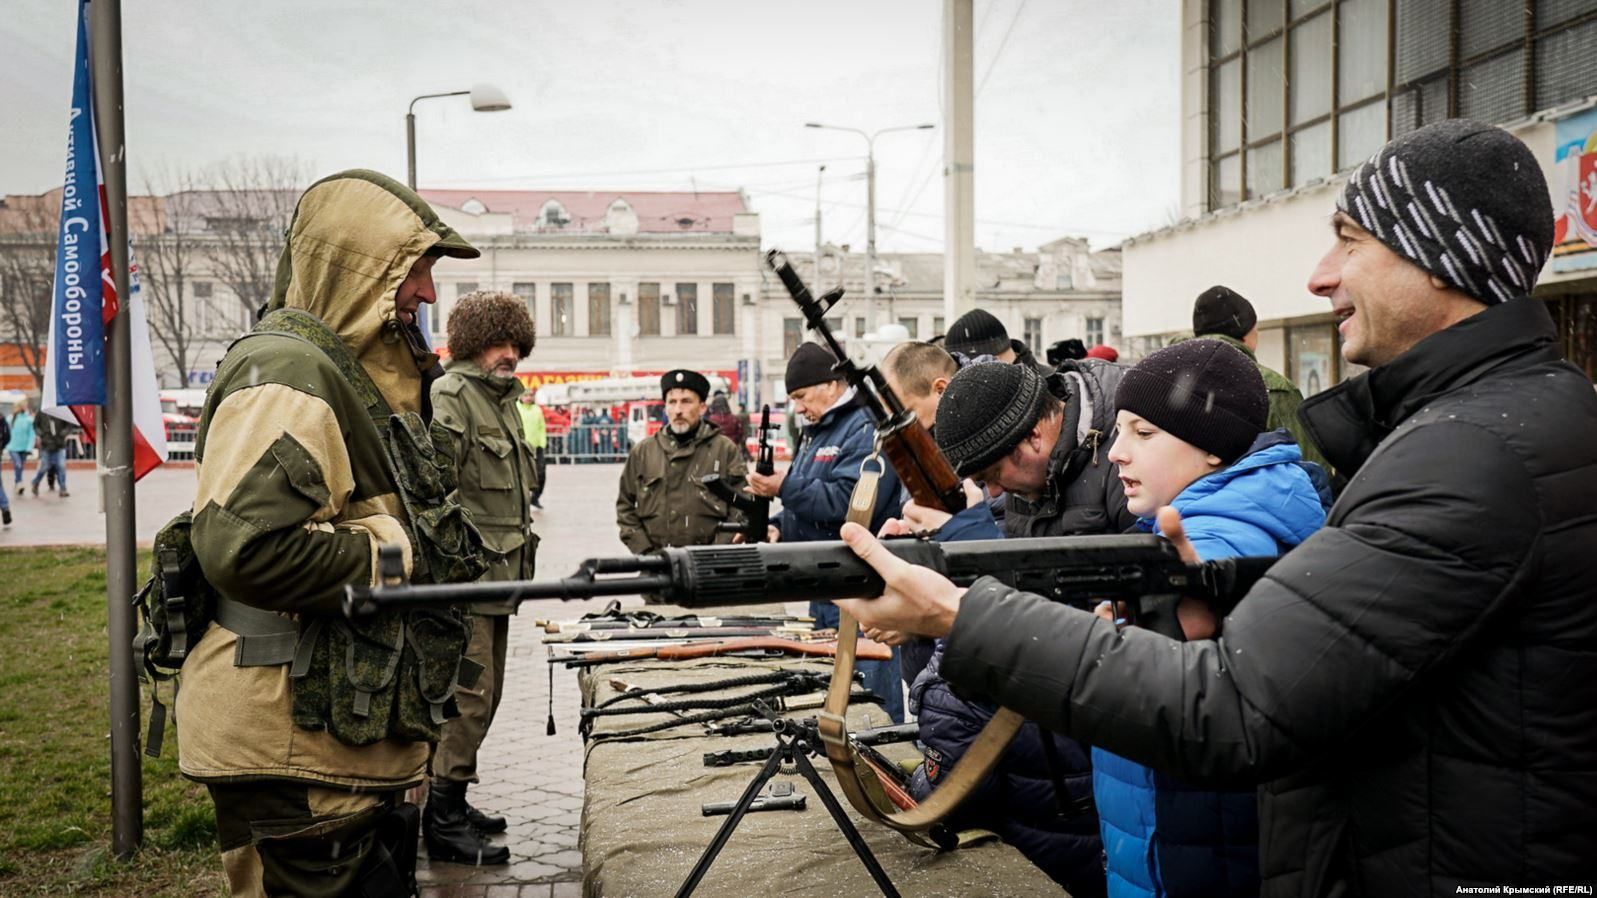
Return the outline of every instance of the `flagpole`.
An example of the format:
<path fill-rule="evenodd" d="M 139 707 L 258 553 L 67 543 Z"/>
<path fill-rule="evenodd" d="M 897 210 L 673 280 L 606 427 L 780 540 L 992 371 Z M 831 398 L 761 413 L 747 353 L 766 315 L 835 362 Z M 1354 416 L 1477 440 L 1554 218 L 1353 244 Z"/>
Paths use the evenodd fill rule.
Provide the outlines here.
<path fill-rule="evenodd" d="M 106 334 L 107 402 L 105 413 L 104 471 L 102 483 L 106 516 L 113 830 L 112 851 L 118 858 L 129 858 L 142 844 L 142 768 L 138 750 L 139 728 L 138 690 L 133 656 L 135 571 L 136 564 L 131 371 L 129 248 L 123 110 L 122 47 L 120 0 L 92 0 L 89 7 L 95 118 L 108 217 L 109 250 L 119 309 Z"/>

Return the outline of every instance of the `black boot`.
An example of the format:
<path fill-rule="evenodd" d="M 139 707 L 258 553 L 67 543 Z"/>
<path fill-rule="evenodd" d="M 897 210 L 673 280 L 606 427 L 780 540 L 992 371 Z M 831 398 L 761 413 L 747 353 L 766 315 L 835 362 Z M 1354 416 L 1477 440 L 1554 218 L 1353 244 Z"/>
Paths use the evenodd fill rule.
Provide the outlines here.
<path fill-rule="evenodd" d="M 507 847 L 489 844 L 467 819 L 465 797 L 466 783 L 434 779 L 431 785 L 423 819 L 424 840 L 431 860 L 482 866 L 508 864 L 510 853 Z"/>
<path fill-rule="evenodd" d="M 461 783 L 466 817 L 473 827 L 483 834 L 496 834 L 505 832 L 508 826 L 506 818 L 502 816 L 486 814 L 473 806 L 464 797 L 468 783 Z"/>

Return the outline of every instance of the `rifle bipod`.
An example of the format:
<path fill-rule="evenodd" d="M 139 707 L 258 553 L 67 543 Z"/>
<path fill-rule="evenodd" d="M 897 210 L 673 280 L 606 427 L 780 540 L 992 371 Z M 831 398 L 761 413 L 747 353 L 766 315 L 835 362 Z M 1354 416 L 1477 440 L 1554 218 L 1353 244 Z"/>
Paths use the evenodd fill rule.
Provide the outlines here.
<path fill-rule="evenodd" d="M 807 756 L 819 752 L 820 746 L 810 744 L 809 740 L 818 738 L 812 728 L 806 728 L 801 721 L 781 718 L 761 704 L 759 711 L 771 721 L 776 743 L 769 758 L 752 780 L 676 894 L 676 898 L 689 898 L 747 813 L 750 806 L 763 791 L 768 781 L 784 767 L 794 768 L 811 786 L 856 854 L 886 898 L 901 898 L 900 894 L 843 808 Z"/>

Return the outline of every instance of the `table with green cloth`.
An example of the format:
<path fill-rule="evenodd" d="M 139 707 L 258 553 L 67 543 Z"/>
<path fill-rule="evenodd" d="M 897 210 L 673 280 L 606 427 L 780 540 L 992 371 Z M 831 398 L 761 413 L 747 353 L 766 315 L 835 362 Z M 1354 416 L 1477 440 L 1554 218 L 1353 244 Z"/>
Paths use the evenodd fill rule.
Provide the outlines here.
<path fill-rule="evenodd" d="M 751 761 L 721 768 L 703 766 L 705 752 L 756 749 L 776 744 L 771 732 L 731 736 L 709 735 L 702 724 L 686 724 L 624 740 L 606 740 L 601 735 L 669 720 L 667 712 L 597 717 L 584 753 L 585 798 L 580 831 L 586 897 L 649 898 L 674 895 L 727 817 L 702 815 L 701 804 L 716 801 L 735 802 L 762 765 Z M 693 894 L 703 896 L 813 896 L 827 898 L 879 895 L 879 890 L 809 783 L 802 776 L 779 773 L 771 782 L 791 782 L 807 801 L 806 810 L 748 813 Z M 848 805 L 824 756 L 810 758 L 903 896 L 963 898 L 986 896 L 1059 896 L 1067 894 L 1012 847 L 992 839 L 949 853 L 916 846 L 890 829 L 864 820 Z M 592 707 L 621 692 L 610 681 L 646 688 L 722 680 L 782 668 L 830 672 L 831 659 L 722 657 L 673 662 L 650 660 L 611 663 L 581 669 L 580 682 L 584 707 Z M 892 723 L 877 704 L 853 703 L 847 714 L 850 731 Z M 707 696 L 740 695 L 759 687 L 742 686 L 702 694 Z M 785 712 L 786 718 L 814 717 L 815 709 Z M 687 697 L 668 692 L 663 701 Z"/>

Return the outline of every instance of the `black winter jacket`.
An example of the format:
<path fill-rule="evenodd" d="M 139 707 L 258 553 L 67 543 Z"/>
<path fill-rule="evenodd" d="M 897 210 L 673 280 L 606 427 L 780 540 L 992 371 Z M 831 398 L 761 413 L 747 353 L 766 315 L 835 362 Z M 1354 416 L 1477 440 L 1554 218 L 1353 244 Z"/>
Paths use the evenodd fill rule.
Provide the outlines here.
<path fill-rule="evenodd" d="M 995 700 L 1050 728 L 1182 777 L 1260 781 L 1262 895 L 1271 896 L 1453 896 L 1460 886 L 1587 884 L 1597 878 L 1597 398 L 1588 379 L 1561 359 L 1551 319 L 1540 301 L 1518 300 L 1495 306 L 1421 342 L 1397 360 L 1306 401 L 1301 416 L 1333 465 L 1354 475 L 1323 529 L 1281 559 L 1226 619 L 1220 640 L 1179 643 L 1140 629 L 1117 634 L 1108 622 L 983 579 L 967 595 L 946 647 L 943 674 L 957 687 Z"/>
<path fill-rule="evenodd" d="M 1059 439 L 1050 455 L 1050 472 L 1045 494 L 1033 503 L 1011 493 L 1006 496 L 1001 525 L 1007 538 L 1114 533 L 1125 532 L 1136 520 L 1127 509 L 1123 487 L 1118 478 L 1117 467 L 1106 458 L 1115 424 L 1114 394 L 1124 367 L 1095 359 L 1065 361 L 1047 381 L 1050 391 L 1065 404 L 1064 419 Z"/>

